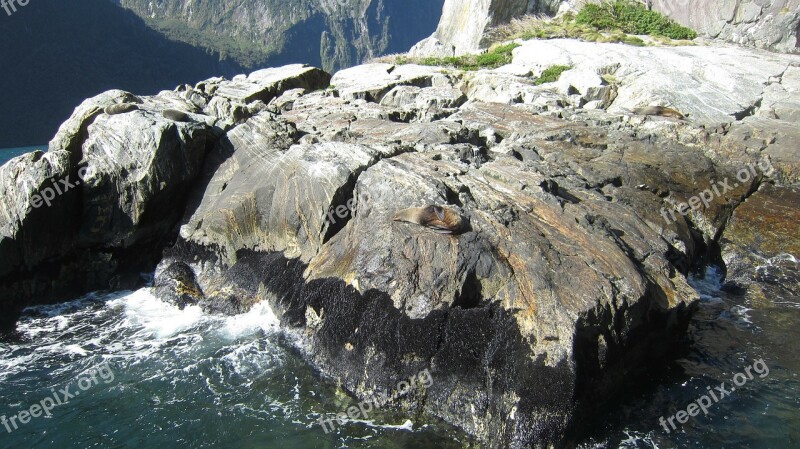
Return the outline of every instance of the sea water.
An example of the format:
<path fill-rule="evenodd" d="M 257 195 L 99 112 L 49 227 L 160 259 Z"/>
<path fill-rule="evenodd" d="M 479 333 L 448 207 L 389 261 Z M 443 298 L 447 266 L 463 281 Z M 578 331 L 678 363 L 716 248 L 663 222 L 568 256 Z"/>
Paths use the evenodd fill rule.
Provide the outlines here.
<path fill-rule="evenodd" d="M 47 151 L 47 145 L 36 146 L 15 148 L 0 149 L 0 165 L 4 164 L 8 161 L 15 157 L 37 150 Z"/>
<path fill-rule="evenodd" d="M 249 449 L 254 448 L 464 448 L 463 436 L 440 424 L 415 422 L 401 413 L 374 414 L 369 421 L 350 422 L 326 435 L 318 419 L 345 411 L 353 400 L 316 374 L 284 344 L 275 314 L 263 303 L 244 315 L 232 317 L 208 316 L 195 306 L 180 310 L 155 298 L 146 288 L 135 292 L 95 293 L 61 305 L 28 307 L 19 322 L 17 333 L 0 342 L 0 414 L 7 418 L 17 415 L 17 428 L 0 426 L 0 448 L 160 448 L 165 447 Z M 765 293 L 754 299 L 721 291 L 721 271 L 711 268 L 703 278 L 692 278 L 692 285 L 702 294 L 700 309 L 689 328 L 689 352 L 649 378 L 630 382 L 627 394 L 596 412 L 602 418 L 580 439 L 579 448 L 800 448 L 800 360 L 796 345 L 800 338 L 799 261 L 788 255 L 766 261 L 757 271 Z M 709 415 L 698 415 L 668 434 L 659 424 L 659 418 L 672 415 L 708 391 L 706 387 L 728 381 L 759 358 L 769 366 L 769 376 L 756 378 L 709 409 Z M 50 416 L 29 417 L 28 423 L 20 424 L 18 415 L 67 387 L 74 397 L 50 410 Z M 106 366 L 114 380 L 98 379 L 98 370 Z"/>
<path fill-rule="evenodd" d="M 767 260 L 756 269 L 755 277 L 759 284 L 755 294 L 732 293 L 723 288 L 721 269 L 712 267 L 701 277 L 690 277 L 690 284 L 702 295 L 699 311 L 692 320 L 688 331 L 689 345 L 686 354 L 649 378 L 630 385 L 629 391 L 608 408 L 601 411 L 603 418 L 580 448 L 650 448 L 767 449 L 800 448 L 800 351 L 796 345 L 800 340 L 800 261 L 791 255 L 786 254 Z M 709 407 L 707 415 L 701 412 L 684 424 L 677 423 L 676 431 L 668 426 L 669 433 L 658 423 L 661 417 L 668 418 L 708 393 L 708 386 L 714 391 L 723 381 L 727 390 L 736 389 Z M 770 373 L 763 377 L 753 372 L 753 379 L 740 387 L 734 387 L 732 379 L 762 358 Z"/>
<path fill-rule="evenodd" d="M 180 310 L 155 298 L 146 288 L 138 291 L 91 295 L 60 305 L 27 308 L 18 324 L 17 333 L 0 343 L 0 414 L 5 416 L 11 432 L 0 424 L 0 448 L 210 448 L 407 448 L 460 448 L 448 430 L 421 423 L 406 424 L 407 416 L 374 413 L 370 421 L 348 423 L 326 435 L 318 419 L 347 410 L 352 400 L 321 379 L 281 342 L 277 318 L 266 304 L 258 305 L 247 314 L 231 317 L 205 315 L 197 306 Z M 8 419 L 55 395 L 62 399 L 61 389 L 73 397 L 49 410 L 51 416 L 30 417 L 26 424 L 11 425 Z M 106 366 L 114 381 L 87 382 L 85 391 L 78 387 L 80 379 L 91 379 L 93 370 Z"/>

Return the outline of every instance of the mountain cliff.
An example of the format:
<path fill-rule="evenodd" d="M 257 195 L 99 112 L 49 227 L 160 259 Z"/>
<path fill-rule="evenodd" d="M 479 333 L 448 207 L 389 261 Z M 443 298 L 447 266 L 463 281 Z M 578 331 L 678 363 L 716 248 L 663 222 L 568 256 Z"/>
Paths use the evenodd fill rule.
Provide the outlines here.
<path fill-rule="evenodd" d="M 81 100 L 112 88 L 120 88 L 153 94 L 184 82 L 193 82 L 216 75 L 232 76 L 244 70 L 240 65 L 217 54 L 169 39 L 148 27 L 139 17 L 105 0 L 84 0 L 73 2 L 57 0 L 42 0 L 32 2 L 9 17 L 1 17 L 0 30 L 4 44 L 0 46 L 0 60 L 3 66 L 0 87 L 0 148 L 41 144 L 48 140 Z"/>
<path fill-rule="evenodd" d="M 0 49 L 4 70 L 0 82 L 0 148 L 41 144 L 49 139 L 77 102 L 106 90 L 116 88 L 152 94 L 184 82 L 193 82 L 216 75 L 229 77 L 260 67 L 298 62 L 313 64 L 332 70 L 357 64 L 370 57 L 386 53 L 406 51 L 416 42 L 435 30 L 443 0 L 342 0 L 233 0 L 197 2 L 187 0 L 137 1 L 82 0 L 75 2 L 40 0 L 29 4 L 0 22 L 0 32 L 7 41 Z"/>
<path fill-rule="evenodd" d="M 707 37 L 758 48 L 790 53 L 800 52 L 800 0 L 766 0 L 753 2 L 746 0 L 647 0 L 642 3 Z M 529 14 L 553 16 L 559 12 L 570 11 L 575 12 L 588 2 L 580 0 L 446 0 L 437 30 L 431 37 L 420 42 L 412 53 L 420 55 L 453 56 L 479 51 L 485 32 L 492 27 L 508 23 L 513 18 Z"/>
<path fill-rule="evenodd" d="M 250 68 L 298 62 L 313 64 L 330 71 L 352 66 L 374 56 L 407 51 L 411 46 L 435 30 L 444 0 L 223 0 L 216 2 L 195 2 L 191 0 L 121 0 L 120 4 L 134 12 L 155 28 L 176 39 L 219 52 Z"/>

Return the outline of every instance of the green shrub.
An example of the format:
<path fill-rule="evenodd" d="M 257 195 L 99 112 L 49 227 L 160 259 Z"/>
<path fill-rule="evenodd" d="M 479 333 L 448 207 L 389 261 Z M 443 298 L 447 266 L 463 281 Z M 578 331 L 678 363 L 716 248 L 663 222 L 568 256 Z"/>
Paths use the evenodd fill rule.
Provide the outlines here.
<path fill-rule="evenodd" d="M 484 54 L 478 55 L 476 59 L 477 65 L 482 67 L 487 66 L 501 66 L 507 58 L 504 54 L 490 53 L 486 53 Z"/>
<path fill-rule="evenodd" d="M 534 81 L 534 85 L 540 85 L 546 83 L 553 82 L 557 81 L 560 77 L 562 73 L 573 68 L 570 66 L 556 65 L 547 68 L 542 72 L 541 76 Z"/>
<path fill-rule="evenodd" d="M 497 54 L 508 55 L 510 56 L 516 48 L 520 47 L 520 44 L 514 43 L 510 43 L 508 44 L 499 46 L 490 51 L 492 53 Z"/>
<path fill-rule="evenodd" d="M 512 61 L 512 51 L 521 45 L 512 43 L 493 48 L 486 53 L 478 55 L 468 55 L 456 57 L 446 57 L 442 58 L 430 57 L 424 58 L 418 61 L 420 65 L 453 67 L 464 70 L 476 70 L 484 68 L 496 68 L 509 63 Z"/>
<path fill-rule="evenodd" d="M 580 24 L 585 24 L 603 30 L 611 30 L 618 29 L 631 34 L 666 36 L 673 39 L 693 39 L 698 36 L 695 31 L 680 25 L 657 12 L 646 9 L 642 4 L 627 0 L 615 0 L 598 5 L 594 4 L 586 4 L 577 15 L 575 21 Z"/>

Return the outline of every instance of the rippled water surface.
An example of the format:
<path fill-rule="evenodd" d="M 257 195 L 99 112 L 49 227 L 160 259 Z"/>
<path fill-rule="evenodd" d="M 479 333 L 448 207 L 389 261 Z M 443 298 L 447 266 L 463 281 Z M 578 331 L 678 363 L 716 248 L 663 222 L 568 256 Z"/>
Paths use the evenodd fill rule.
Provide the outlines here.
<path fill-rule="evenodd" d="M 329 417 L 348 408 L 350 400 L 316 378 L 306 365 L 280 344 L 276 319 L 267 306 L 260 306 L 243 317 L 208 317 L 192 306 L 180 312 L 143 291 L 90 296 L 66 305 L 29 308 L 18 327 L 20 341 L 0 342 L 0 412 L 9 417 L 52 395 L 51 389 L 60 390 L 106 362 L 115 379 L 108 383 L 103 379 L 84 391 L 73 387 L 80 395 L 51 411 L 52 417 L 37 417 L 9 433 L 1 426 L 0 447 L 17 448 L 213 448 L 289 448 L 388 447 L 450 448 L 462 446 L 448 436 L 449 430 L 409 422 L 406 416 L 374 415 L 374 422 L 349 423 L 335 433 L 326 434 L 317 421 L 322 413 Z"/>
<path fill-rule="evenodd" d="M 0 344 L 0 413 L 8 417 L 27 409 L 107 363 L 114 380 L 97 382 L 72 400 L 53 409 L 51 417 L 33 418 L 10 433 L 0 426 L 0 448 L 156 448 L 167 447 L 212 448 L 455 448 L 464 446 L 452 429 L 436 424 L 416 423 L 401 415 L 375 414 L 372 421 L 348 423 L 335 433 L 325 434 L 316 420 L 345 410 L 351 401 L 317 376 L 282 343 L 275 317 L 267 306 L 260 306 L 243 317 L 210 317 L 191 307 L 181 311 L 162 303 L 143 290 L 102 295 L 97 293 L 64 305 L 29 308 L 20 323 L 17 336 Z M 788 256 L 767 261 L 757 272 L 763 287 L 758 295 L 738 296 L 720 291 L 720 275 L 711 269 L 704 280 L 694 279 L 693 284 L 702 294 L 702 305 L 690 329 L 690 352 L 647 381 L 632 384 L 627 395 L 597 414 L 606 417 L 583 442 L 580 447 L 669 448 L 800 448 L 800 385 L 797 343 L 800 339 L 800 301 L 797 290 L 800 280 L 797 260 Z M 672 415 L 705 393 L 707 387 L 731 382 L 731 378 L 758 359 L 764 359 L 770 374 L 754 379 L 710 408 L 709 416 L 698 415 L 668 434 L 659 426 L 659 417 Z"/>
<path fill-rule="evenodd" d="M 630 393 L 611 409 L 604 411 L 606 418 L 583 448 L 704 448 L 779 449 L 800 447 L 800 310 L 800 265 L 795 257 L 787 255 L 765 261 L 757 270 L 758 288 L 745 295 L 720 291 L 720 270 L 710 269 L 704 279 L 693 278 L 690 282 L 701 294 L 702 302 L 698 313 L 689 328 L 691 343 L 687 354 L 643 384 L 631 387 Z M 667 433 L 658 422 L 660 417 L 668 418 L 706 394 L 709 386 L 715 391 L 723 381 L 727 390 L 736 388 L 730 395 L 709 406 L 707 416 L 701 412 L 683 425 L 675 421 L 677 429 Z M 761 358 L 770 371 L 762 377 L 752 369 L 753 378 L 740 387 L 734 387 L 733 377 Z"/>

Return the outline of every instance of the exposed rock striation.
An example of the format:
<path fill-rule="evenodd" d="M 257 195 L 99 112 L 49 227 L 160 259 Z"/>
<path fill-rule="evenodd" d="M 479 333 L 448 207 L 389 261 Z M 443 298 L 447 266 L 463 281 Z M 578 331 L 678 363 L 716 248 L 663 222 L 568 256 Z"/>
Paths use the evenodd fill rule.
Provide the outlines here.
<path fill-rule="evenodd" d="M 739 44 L 783 52 L 796 53 L 800 52 L 800 0 L 762 0 L 758 1 L 744 0 L 651 0 L 652 8 L 697 31 L 709 37 Z"/>
<path fill-rule="evenodd" d="M 720 255 L 719 245 L 732 217 L 770 184 L 797 184 L 792 59 L 721 48 L 715 61 L 763 57 L 759 67 L 729 65 L 735 81 L 725 97 L 693 77 L 654 77 L 662 63 L 701 68 L 709 53 L 702 49 L 649 49 L 651 63 L 628 57 L 629 47 L 556 41 L 526 44 L 515 50 L 513 66 L 475 72 L 429 67 L 372 64 L 341 71 L 333 77 L 307 66 L 287 66 L 229 80 L 213 79 L 146 98 L 114 90 L 83 103 L 52 141 L 50 153 L 19 157 L 0 169 L 1 285 L 3 313 L 16 313 L 26 303 L 81 290 L 119 285 L 116 280 L 157 263 L 153 292 L 180 307 L 198 305 L 208 312 L 241 313 L 259 301 L 270 301 L 290 340 L 323 375 L 357 396 L 367 397 L 427 368 L 433 385 L 401 399 L 397 404 L 419 419 L 437 418 L 454 424 L 492 448 L 564 446 L 573 431 L 643 367 L 666 358 L 676 349 L 699 297 L 684 278 L 693 266 Z M 438 204 L 463 218 L 464 227 L 452 235 L 393 219 L 398 210 Z M 87 181 L 45 209 L 32 207 L 30 197 L 55 177 L 71 175 L 86 167 Z M 723 179 L 735 179 L 742 167 L 768 163 L 776 170 L 756 172 L 696 207 L 691 199 Z M 559 82 L 535 86 L 530 75 L 542 72 L 549 55 L 574 65 Z M 622 109 L 658 103 L 680 109 L 688 119 L 638 116 Z M 757 99 L 767 84 L 791 93 L 761 115 Z M 110 116 L 100 112 L 113 103 L 136 103 L 137 110 Z M 189 121 L 170 120 L 164 110 L 182 111 Z M 689 213 L 669 212 L 683 201 L 694 205 Z M 736 113 L 752 100 L 752 115 Z M 733 232 L 732 244 L 748 244 Z"/>

